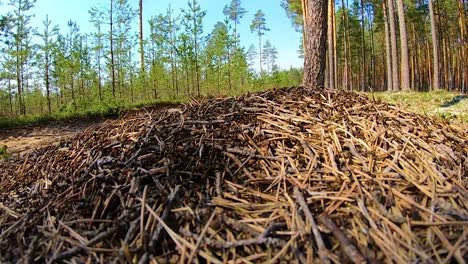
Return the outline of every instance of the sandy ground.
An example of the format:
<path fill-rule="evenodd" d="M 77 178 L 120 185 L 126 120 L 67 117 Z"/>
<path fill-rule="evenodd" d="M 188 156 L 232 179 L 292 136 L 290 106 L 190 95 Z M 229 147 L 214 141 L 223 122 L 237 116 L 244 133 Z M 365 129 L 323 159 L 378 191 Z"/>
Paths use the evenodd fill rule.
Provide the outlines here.
<path fill-rule="evenodd" d="M 62 139 L 70 138 L 83 131 L 90 126 L 104 122 L 105 119 L 91 119 L 87 120 L 80 120 L 54 123 L 9 129 L 0 129 L 0 146 L 7 146 L 7 153 L 13 157 L 19 157 L 29 153 L 38 148 L 53 144 L 59 144 Z"/>

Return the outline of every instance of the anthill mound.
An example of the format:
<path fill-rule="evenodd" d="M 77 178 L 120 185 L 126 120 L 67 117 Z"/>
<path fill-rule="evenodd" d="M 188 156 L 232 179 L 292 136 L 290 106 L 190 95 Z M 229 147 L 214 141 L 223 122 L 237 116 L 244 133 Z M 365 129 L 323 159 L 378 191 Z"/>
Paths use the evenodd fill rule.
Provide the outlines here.
<path fill-rule="evenodd" d="M 467 173 L 468 157 L 466 128 L 448 124 L 442 121 L 402 111 L 396 107 L 343 91 L 325 91 L 296 87 L 245 95 L 240 97 L 191 102 L 185 105 L 136 115 L 90 128 L 72 140 L 59 145 L 38 150 L 15 165 L 2 165 L 0 192 L 0 262 L 10 262 L 143 263 L 204 262 L 217 263 L 270 262 L 295 263 L 319 259 L 323 262 L 423 262 L 463 261 L 467 256 L 468 206 Z"/>

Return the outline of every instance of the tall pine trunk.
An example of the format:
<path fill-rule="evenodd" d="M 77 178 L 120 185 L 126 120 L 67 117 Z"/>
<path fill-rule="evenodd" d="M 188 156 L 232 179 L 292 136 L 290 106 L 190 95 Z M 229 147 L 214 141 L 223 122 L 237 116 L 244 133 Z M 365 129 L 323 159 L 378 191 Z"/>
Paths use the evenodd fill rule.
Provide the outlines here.
<path fill-rule="evenodd" d="M 431 30 L 432 43 L 433 61 L 433 67 L 432 86 L 432 90 L 438 90 L 440 87 L 440 83 L 439 78 L 440 74 L 439 69 L 439 55 L 438 51 L 437 34 L 435 20 L 433 5 L 433 0 L 428 0 L 430 16 Z"/>
<path fill-rule="evenodd" d="M 303 10 L 305 19 L 304 24 L 304 35 L 305 39 L 304 44 L 304 69 L 303 84 L 306 86 L 316 88 L 323 88 L 324 86 L 326 51 L 327 23 L 327 8 L 328 6 L 326 1 L 316 0 L 306 0 L 302 2 L 303 4 Z"/>
<path fill-rule="evenodd" d="M 46 54 L 45 61 L 45 78 L 46 94 L 47 98 L 48 112 L 51 113 L 51 106 L 50 89 L 49 72 L 49 59 L 48 54 Z"/>
<path fill-rule="evenodd" d="M 460 84 L 460 91 L 462 92 L 466 92 L 466 81 L 465 76 L 468 75 L 467 73 L 466 66 L 466 54 L 465 50 L 467 49 L 465 42 L 466 26 L 465 22 L 466 18 L 465 19 L 464 1 L 457 1 L 458 3 L 457 7 L 458 11 L 459 23 L 459 29 L 461 41 L 461 44 L 459 44 L 460 62 L 460 78 L 459 82 Z"/>
<path fill-rule="evenodd" d="M 407 35 L 405 15 L 403 0 L 396 0 L 399 20 L 400 39 L 401 57 L 401 90 L 407 91 L 411 89 L 410 85 L 409 66 L 408 44 Z"/>
<path fill-rule="evenodd" d="M 348 50 L 347 23 L 347 14 L 345 5 L 344 0 L 341 0 L 341 3 L 344 8 L 343 9 L 342 15 L 343 27 L 343 39 L 344 55 L 343 53 L 344 59 L 343 79 L 342 81 L 344 90 L 349 90 L 349 80 L 348 59 Z"/>
<path fill-rule="evenodd" d="M 115 88 L 116 84 L 115 73 L 114 51 L 113 44 L 113 1 L 115 0 L 110 0 L 110 32 L 109 36 L 110 40 L 110 45 L 111 65 L 111 78 L 112 92 L 114 99 L 115 97 Z"/>
<path fill-rule="evenodd" d="M 259 46 L 259 66 L 260 76 L 262 76 L 262 49 L 261 35 L 259 32 L 258 36 L 259 40 L 258 44 Z"/>
<path fill-rule="evenodd" d="M 388 14 L 390 26 L 391 47 L 392 67 L 392 85 L 393 91 L 399 90 L 400 86 L 399 82 L 398 63 L 397 41 L 395 23 L 394 3 L 393 1 L 395 0 L 388 0 Z"/>
<path fill-rule="evenodd" d="M 141 75 L 143 78 L 145 71 L 144 56 L 143 29 L 143 0 L 139 0 L 139 37 L 140 57 L 140 65 Z"/>
<path fill-rule="evenodd" d="M 327 32 L 328 38 L 328 88 L 331 89 L 335 89 L 335 70 L 334 61 L 335 63 L 334 54 L 334 49 L 333 22 L 334 24 L 333 15 L 334 17 L 333 10 L 334 0 L 328 0 L 328 22 L 327 20 L 328 26 L 328 34 Z"/>
<path fill-rule="evenodd" d="M 393 89 L 392 74 L 392 61 L 391 52 L 390 35 L 388 21 L 387 11 L 386 4 L 386 0 L 382 1 L 382 5 L 384 18 L 385 41 L 386 53 L 386 69 L 387 83 L 386 81 L 387 87 L 387 91 L 392 91 Z"/>
<path fill-rule="evenodd" d="M 367 71 L 366 73 L 367 65 L 366 52 L 365 31 L 365 23 L 364 6 L 364 2 L 365 1 L 361 0 L 361 31 L 362 29 L 361 36 L 361 54 L 362 58 L 361 71 L 361 91 L 366 91 L 367 79 Z"/>

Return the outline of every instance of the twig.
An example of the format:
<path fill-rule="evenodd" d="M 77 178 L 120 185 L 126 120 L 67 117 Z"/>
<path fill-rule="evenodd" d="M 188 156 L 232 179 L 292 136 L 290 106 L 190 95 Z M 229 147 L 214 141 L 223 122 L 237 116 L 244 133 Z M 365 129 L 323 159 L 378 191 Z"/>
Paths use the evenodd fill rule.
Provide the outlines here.
<path fill-rule="evenodd" d="M 26 264 L 33 263 L 33 255 L 36 250 L 36 249 L 38 242 L 38 236 L 34 236 L 29 246 L 27 251 L 26 252 L 24 258 L 24 262 L 22 263 Z"/>
<path fill-rule="evenodd" d="M 161 214 L 160 218 L 164 222 L 167 217 L 175 201 L 177 196 L 180 189 L 180 185 L 177 185 L 171 193 L 168 198 L 168 200 L 165 208 L 162 215 Z M 163 225 L 161 221 L 160 221 L 157 226 L 155 231 L 154 232 L 149 245 L 150 250 L 155 250 L 157 245 L 156 243 L 158 242 L 161 231 L 163 229 Z"/>
<path fill-rule="evenodd" d="M 311 213 L 307 204 L 302 194 L 296 186 L 294 189 L 294 194 L 296 201 L 301 207 L 306 217 L 309 221 L 311 225 L 313 234 L 315 238 L 317 244 L 319 256 L 323 264 L 331 263 L 328 256 L 329 254 L 327 249 L 321 236 L 312 213 Z"/>
<path fill-rule="evenodd" d="M 349 259 L 355 263 L 366 263 L 367 261 L 366 260 L 352 242 L 336 224 L 324 213 L 319 218 L 319 222 L 321 223 L 329 229 L 331 230 L 334 235 L 338 240 L 344 252 L 349 258 Z"/>
<path fill-rule="evenodd" d="M 200 234 L 197 240 L 197 242 L 194 249 L 192 250 L 190 255 L 189 256 L 187 264 L 188 263 L 192 263 L 192 260 L 198 250 L 205 235 L 212 221 L 216 215 L 216 211 L 213 211 L 213 212 L 206 224 L 204 228 Z"/>

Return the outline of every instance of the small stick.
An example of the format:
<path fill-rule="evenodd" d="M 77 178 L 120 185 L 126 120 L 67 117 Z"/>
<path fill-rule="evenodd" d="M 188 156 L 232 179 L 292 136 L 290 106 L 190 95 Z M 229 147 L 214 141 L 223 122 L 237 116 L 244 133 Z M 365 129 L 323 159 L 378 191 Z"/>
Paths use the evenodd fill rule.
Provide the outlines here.
<path fill-rule="evenodd" d="M 343 249 L 344 253 L 355 263 L 366 263 L 367 261 L 366 260 L 352 242 L 346 235 L 327 215 L 328 214 L 322 214 L 319 218 L 318 220 L 325 226 L 329 229 L 331 230 L 334 235 L 338 240 Z"/>
<path fill-rule="evenodd" d="M 204 228 L 198 238 L 197 242 L 188 259 L 187 263 L 192 263 L 192 260 L 198 250 L 203 239 L 212 221 L 216 215 L 216 211 L 213 211 L 212 215 L 211 216 L 207 222 Z"/>
<path fill-rule="evenodd" d="M 120 225 L 117 225 L 110 228 L 106 231 L 97 235 L 94 239 L 90 240 L 86 245 L 82 245 L 74 247 L 71 249 L 57 256 L 53 257 L 50 261 L 52 263 L 57 262 L 61 262 L 62 260 L 70 258 L 84 251 L 86 247 L 89 247 L 93 245 L 102 241 L 108 237 L 114 234 L 120 227 Z"/>
<path fill-rule="evenodd" d="M 301 207 L 307 219 L 309 219 L 310 223 L 312 227 L 312 231 L 316 241 L 318 249 L 318 253 L 321 260 L 323 264 L 331 263 L 328 257 L 328 251 L 325 246 L 324 242 L 321 236 L 313 216 L 309 209 L 309 208 L 302 194 L 296 186 L 294 189 L 294 194 L 296 201 Z"/>
<path fill-rule="evenodd" d="M 171 210 L 175 200 L 180 189 L 180 185 L 177 185 L 169 196 L 167 204 L 160 218 L 162 221 L 159 221 L 159 222 L 153 235 L 150 242 L 149 247 L 150 249 L 154 249 L 159 238 L 161 231 L 163 227 L 162 223 L 167 217 L 170 211 Z M 143 202 L 142 205 L 143 207 Z"/>
<path fill-rule="evenodd" d="M 143 193 L 141 210 L 140 215 L 140 240 L 143 246 L 144 244 L 148 245 L 144 242 L 146 242 L 145 235 L 144 220 L 145 206 L 142 206 L 146 203 L 147 187 L 148 187 L 147 184 L 144 188 Z"/>
<path fill-rule="evenodd" d="M 222 192 L 222 186 L 221 188 L 222 182 L 222 176 L 220 172 L 218 172 L 220 171 L 216 172 L 216 192 L 217 196 L 222 198 L 223 197 Z"/>
<path fill-rule="evenodd" d="M 38 240 L 38 236 L 34 236 L 26 252 L 24 258 L 24 262 L 22 263 L 26 264 L 33 263 L 33 255 L 36 249 Z"/>

